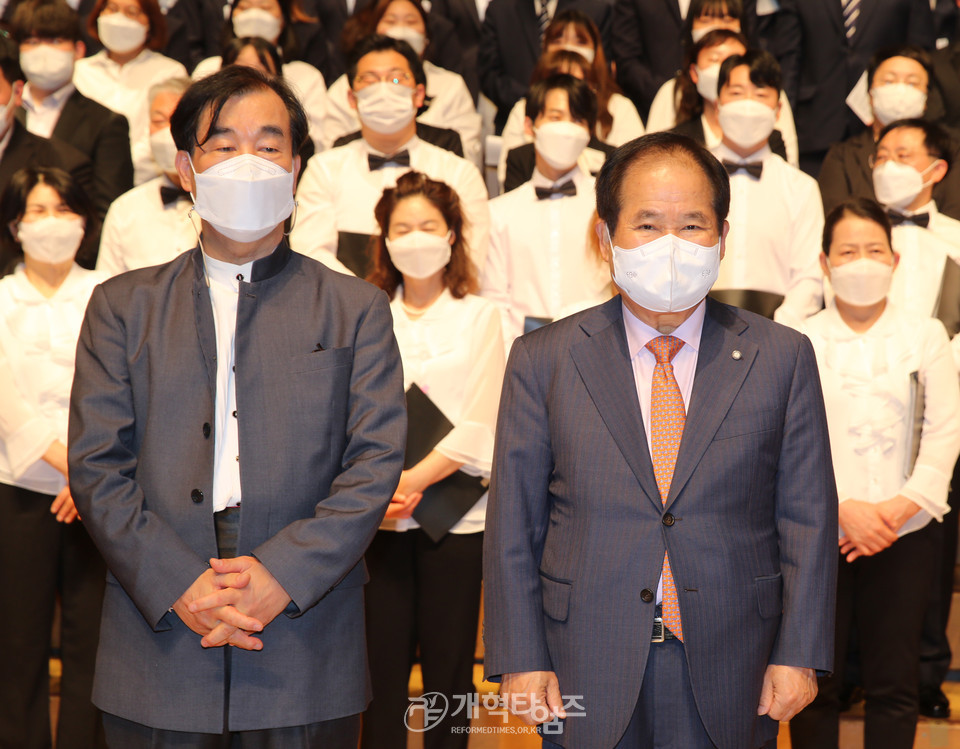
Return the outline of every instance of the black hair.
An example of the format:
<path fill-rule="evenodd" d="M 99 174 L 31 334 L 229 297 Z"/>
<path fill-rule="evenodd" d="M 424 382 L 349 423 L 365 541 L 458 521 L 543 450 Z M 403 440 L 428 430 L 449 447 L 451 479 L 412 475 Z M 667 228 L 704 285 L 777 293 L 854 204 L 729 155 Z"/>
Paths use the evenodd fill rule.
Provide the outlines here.
<path fill-rule="evenodd" d="M 307 118 L 301 103 L 286 83 L 278 76 L 269 76 L 256 69 L 238 65 L 230 65 L 213 74 L 194 83 L 185 91 L 171 118 L 171 131 L 178 149 L 192 154 L 195 147 L 203 145 L 217 124 L 223 108 L 228 101 L 255 91 L 271 90 L 282 100 L 289 115 L 293 155 L 298 153 L 307 136 Z M 201 119 L 208 109 L 212 112 L 207 132 L 201 135 L 198 131 Z"/>
<path fill-rule="evenodd" d="M 649 160 L 668 159 L 692 163 L 700 169 L 711 185 L 713 196 L 712 203 L 719 227 L 727 217 L 730 201 L 729 177 L 723 166 L 704 146 L 685 136 L 670 132 L 658 132 L 645 135 L 623 145 L 607 158 L 597 178 L 596 184 L 597 210 L 599 218 L 606 223 L 611 236 L 615 233 L 622 205 L 622 185 L 630 169 L 638 163 Z"/>
<path fill-rule="evenodd" d="M 713 17 L 720 17 L 725 12 L 732 17 L 742 21 L 744 16 L 742 0 L 691 0 L 683 25 L 683 38 L 688 41 L 692 41 L 692 29 L 694 20 L 702 16 Z"/>
<path fill-rule="evenodd" d="M 597 118 L 597 97 L 586 82 L 566 73 L 553 73 L 543 80 L 532 85 L 526 98 L 526 116 L 534 122 L 544 110 L 548 93 L 553 90 L 562 90 L 567 93 L 570 113 L 573 120 L 586 122 L 590 133 L 594 134 Z"/>
<path fill-rule="evenodd" d="M 844 217 L 853 216 L 871 221 L 883 228 L 887 238 L 888 244 L 892 246 L 892 232 L 891 223 L 884 208 L 874 200 L 863 198 L 855 198 L 835 206 L 825 217 L 822 241 L 822 250 L 825 255 L 829 255 L 829 250 L 836 226 Z"/>
<path fill-rule="evenodd" d="M 221 68 L 234 64 L 242 51 L 247 47 L 253 48 L 261 64 L 268 70 L 272 67 L 275 75 L 282 75 L 283 60 L 280 48 L 261 37 L 245 37 L 241 38 L 233 37 L 223 47 L 221 57 Z"/>
<path fill-rule="evenodd" d="M 868 88 L 872 87 L 873 80 L 877 69 L 884 62 L 894 57 L 903 57 L 916 61 L 923 67 L 927 74 L 928 82 L 933 79 L 933 68 L 931 56 L 927 51 L 917 45 L 900 45 L 881 48 L 871 58 L 867 70 L 867 80 Z"/>
<path fill-rule="evenodd" d="M 291 0 L 277 0 L 282 15 L 282 28 L 276 43 L 283 58 L 287 60 L 298 60 L 301 56 L 301 49 L 294 28 L 294 22 L 300 20 L 308 21 L 317 19 L 311 19 L 304 14 L 300 8 L 295 6 Z M 238 0 L 232 0 L 229 7 L 229 13 L 226 19 L 221 35 L 221 47 L 225 48 L 237 38 L 233 28 L 233 16 L 237 12 Z"/>
<path fill-rule="evenodd" d="M 31 166 L 22 168 L 14 173 L 0 197 L 0 236 L 2 236 L 2 245 L 10 250 L 14 264 L 22 258 L 22 248 L 13 238 L 9 228 L 23 216 L 29 194 L 40 183 L 50 186 L 70 209 L 84 219 L 85 225 L 84 238 L 77 253 L 77 258 L 95 257 L 95 247 L 89 247 L 88 243 L 99 236 L 97 215 L 85 189 L 67 172 L 61 169 L 50 167 Z"/>
<path fill-rule="evenodd" d="M 779 95 L 782 83 L 781 68 L 775 57 L 767 51 L 756 49 L 748 49 L 744 55 L 733 55 L 727 58 L 721 65 L 718 81 L 718 92 L 725 86 L 733 69 L 740 66 L 745 65 L 749 67 L 749 79 L 756 87 L 769 87 L 775 89 Z"/>
<path fill-rule="evenodd" d="M 703 99 L 690 75 L 690 65 L 697 65 L 699 56 L 702 51 L 719 46 L 731 41 L 741 44 L 745 50 L 749 49 L 749 44 L 744 34 L 724 29 L 714 29 L 706 34 L 697 42 L 687 47 L 684 57 L 684 61 L 677 79 L 677 86 L 680 92 L 680 102 L 677 108 L 676 123 L 680 124 L 698 117 L 703 113 L 704 107 Z"/>
<path fill-rule="evenodd" d="M 890 123 L 883 128 L 877 141 L 878 145 L 888 133 L 894 130 L 903 128 L 916 129 L 921 131 L 923 135 L 925 148 L 932 158 L 943 160 L 950 168 L 951 139 L 945 130 L 940 125 L 918 118 L 911 118 L 898 120 Z"/>
<path fill-rule="evenodd" d="M 75 43 L 80 39 L 80 31 L 78 15 L 64 0 L 29 0 L 18 5 L 11 20 L 11 29 L 16 39 L 20 43 L 29 38 L 52 39 L 57 38 L 70 40 Z"/>
<path fill-rule="evenodd" d="M 417 54 L 407 42 L 379 34 L 372 34 L 358 41 L 348 62 L 347 75 L 348 84 L 353 89 L 359 62 L 366 55 L 377 52 L 393 51 L 403 56 L 407 60 L 416 85 L 426 85 L 426 79 L 422 62 Z"/>
<path fill-rule="evenodd" d="M 14 40 L 3 33 L 0 33 L 0 72 L 8 84 L 12 85 L 17 81 L 24 81 L 25 77 L 19 62 L 19 51 L 18 46 Z"/>

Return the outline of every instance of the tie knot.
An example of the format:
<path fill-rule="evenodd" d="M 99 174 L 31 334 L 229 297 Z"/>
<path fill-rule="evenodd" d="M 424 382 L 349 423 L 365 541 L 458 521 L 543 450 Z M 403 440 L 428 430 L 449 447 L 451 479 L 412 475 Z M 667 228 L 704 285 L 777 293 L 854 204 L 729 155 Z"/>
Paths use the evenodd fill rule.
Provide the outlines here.
<path fill-rule="evenodd" d="M 682 339 L 672 336 L 660 336 L 649 341 L 646 346 L 655 356 L 658 364 L 669 364 L 685 343 Z"/>

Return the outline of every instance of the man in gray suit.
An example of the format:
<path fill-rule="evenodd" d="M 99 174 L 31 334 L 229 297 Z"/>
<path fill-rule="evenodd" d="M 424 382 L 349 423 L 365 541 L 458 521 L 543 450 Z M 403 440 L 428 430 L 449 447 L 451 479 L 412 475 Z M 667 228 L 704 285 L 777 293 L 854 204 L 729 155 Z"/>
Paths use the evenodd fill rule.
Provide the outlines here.
<path fill-rule="evenodd" d="M 658 132 L 625 145 L 606 161 L 597 183 L 600 246 L 611 267 L 619 297 L 518 339 L 511 352 L 501 402 L 485 541 L 485 666 L 488 677 L 502 678 L 501 693 L 528 723 L 543 723 L 544 746 L 606 748 L 747 749 L 776 745 L 777 720 L 788 720 L 816 694 L 816 672 L 831 669 L 837 545 L 837 504 L 823 403 L 812 346 L 802 335 L 756 315 L 706 299 L 723 255 L 730 187 L 724 169 L 708 151 L 683 136 Z"/>
<path fill-rule="evenodd" d="M 76 503 L 109 568 L 94 689 L 111 747 L 356 747 L 360 714 L 369 702 L 363 619 L 364 550 L 373 536 L 399 480 L 405 437 L 405 414 L 400 363 L 386 297 L 372 286 L 338 274 L 290 250 L 284 235 L 307 122 L 302 108 L 285 84 L 245 67 L 231 66 L 186 90 L 171 120 L 179 175 L 201 219 L 200 246 L 167 264 L 117 276 L 97 288 L 88 307 L 78 346 L 70 419 L 70 477 Z"/>

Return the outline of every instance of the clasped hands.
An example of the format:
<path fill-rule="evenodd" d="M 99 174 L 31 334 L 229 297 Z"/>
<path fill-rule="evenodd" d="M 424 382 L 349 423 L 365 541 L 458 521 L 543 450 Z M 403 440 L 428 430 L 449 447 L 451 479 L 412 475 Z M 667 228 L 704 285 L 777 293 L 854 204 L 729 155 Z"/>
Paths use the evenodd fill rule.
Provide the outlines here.
<path fill-rule="evenodd" d="M 860 557 L 873 555 L 891 546 L 898 539 L 898 531 L 907 520 L 919 511 L 919 505 L 901 494 L 877 504 L 854 499 L 845 500 L 839 504 L 839 521 L 843 535 L 839 539 L 840 552 L 845 555 L 847 561 L 851 562 Z"/>
<path fill-rule="evenodd" d="M 260 650 L 264 647 L 261 640 L 251 634 L 260 632 L 290 604 L 291 597 L 261 562 L 251 555 L 227 559 L 209 559 L 210 568 L 200 575 L 173 605 L 173 610 L 190 629 L 202 637 L 201 644 L 204 648 L 229 645 L 248 650 Z"/>

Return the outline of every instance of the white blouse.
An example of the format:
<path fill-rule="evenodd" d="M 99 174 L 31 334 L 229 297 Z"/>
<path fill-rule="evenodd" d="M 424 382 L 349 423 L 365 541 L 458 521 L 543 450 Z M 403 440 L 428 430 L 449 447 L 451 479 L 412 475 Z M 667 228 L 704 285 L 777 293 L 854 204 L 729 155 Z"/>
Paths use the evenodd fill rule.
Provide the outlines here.
<path fill-rule="evenodd" d="M 481 169 L 481 117 L 477 112 L 468 88 L 460 75 L 424 60 L 423 66 L 426 78 L 426 92 L 430 106 L 416 119 L 423 124 L 455 130 L 461 137 L 464 157 Z M 322 139 L 324 148 L 331 148 L 338 138 L 360 130 L 361 124 L 356 110 L 350 106 L 348 98 L 349 84 L 345 75 L 341 75 L 328 89 L 328 104 L 322 126 Z"/>
<path fill-rule="evenodd" d="M 643 122 L 633 103 L 627 97 L 614 92 L 608 102 L 608 110 L 612 118 L 611 131 L 603 138 L 597 136 L 599 140 L 611 146 L 618 147 L 645 134 Z M 521 98 L 510 111 L 502 133 L 502 144 L 498 166 L 498 178 L 502 189 L 505 180 L 507 159 L 509 151 L 522 145 L 533 142 L 533 138 L 526 134 L 524 127 L 526 115 L 526 98 Z"/>
<path fill-rule="evenodd" d="M 121 66 L 111 60 L 105 50 L 76 62 L 73 81 L 79 92 L 127 118 L 129 125 L 131 149 L 134 166 L 134 184 L 140 184 L 159 175 L 159 170 L 153 159 L 149 141 L 149 89 L 155 84 L 177 77 L 188 78 L 187 71 L 181 63 L 152 50 L 144 49 L 136 58 Z"/>
<path fill-rule="evenodd" d="M 49 495 L 56 495 L 66 485 L 62 474 L 43 460 L 42 456 L 55 440 L 67 443 L 68 412 L 77 341 L 88 300 L 95 286 L 107 277 L 104 273 L 85 270 L 75 264 L 61 286 L 51 298 L 44 297 L 29 281 L 22 264 L 12 274 L 0 279 L 0 482 Z"/>
<path fill-rule="evenodd" d="M 282 64 L 282 78 L 290 86 L 301 102 L 307 115 L 309 134 L 317 152 L 323 149 L 321 125 L 327 109 L 327 91 L 323 75 L 312 65 L 303 61 L 296 60 Z M 223 60 L 219 55 L 203 59 L 192 72 L 192 79 L 196 81 L 219 71 Z"/>
<path fill-rule="evenodd" d="M 840 502 L 851 498 L 876 504 L 902 494 L 922 508 L 898 530 L 901 536 L 924 527 L 933 518 L 939 521 L 948 510 L 947 492 L 960 447 L 960 388 L 945 329 L 938 320 L 906 313 L 889 303 L 878 321 L 866 332 L 858 335 L 843 322 L 834 304 L 805 321 L 805 331 L 815 347 L 824 395 L 834 467 Z M 915 465 L 914 412 L 922 407 L 922 430 Z M 922 391 L 923 405 L 918 407 L 915 400 Z"/>
<path fill-rule="evenodd" d="M 499 310 L 491 301 L 472 295 L 456 300 L 447 289 L 419 318 L 411 319 L 403 309 L 403 289 L 401 285 L 391 305 L 395 332 L 403 365 L 405 390 L 416 383 L 455 427 L 437 445 L 436 450 L 449 459 L 464 464 L 461 470 L 473 476 L 490 477 L 496 419 L 505 364 Z M 486 493 L 452 529 L 450 533 L 470 533 L 483 531 L 487 498 Z M 402 531 L 419 526 L 413 518 L 383 521 L 382 529 Z"/>

